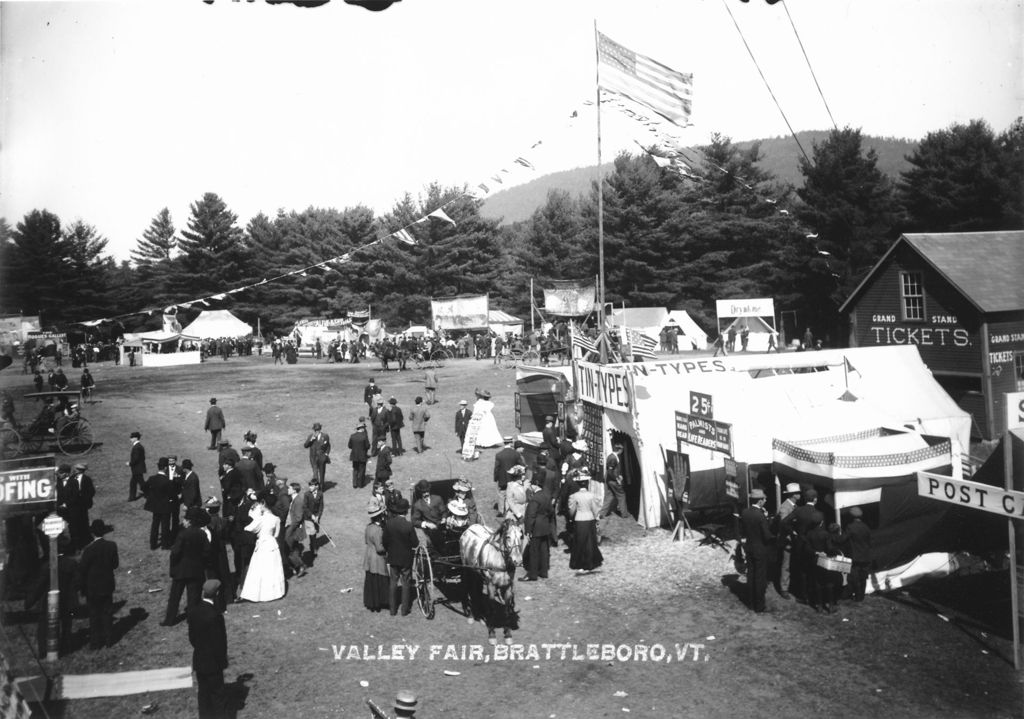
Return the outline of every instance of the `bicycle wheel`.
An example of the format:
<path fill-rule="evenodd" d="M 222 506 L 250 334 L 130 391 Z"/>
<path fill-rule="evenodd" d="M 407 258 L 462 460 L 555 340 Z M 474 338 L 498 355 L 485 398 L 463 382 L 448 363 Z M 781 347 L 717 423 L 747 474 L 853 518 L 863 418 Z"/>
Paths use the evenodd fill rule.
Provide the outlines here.
<path fill-rule="evenodd" d="M 446 352 L 443 350 L 435 350 L 430 357 L 431 362 L 435 364 L 438 368 L 439 367 L 443 366 L 444 361 L 448 359 Z"/>
<path fill-rule="evenodd" d="M 413 572 L 413 578 L 415 585 L 417 603 L 423 615 L 429 620 L 433 619 L 435 615 L 435 608 L 432 596 L 433 573 L 428 550 L 422 546 L 417 549 L 414 557 Z"/>
<path fill-rule="evenodd" d="M 523 355 L 522 360 L 523 364 L 534 366 L 540 366 L 540 354 L 535 350 L 528 350 Z"/>
<path fill-rule="evenodd" d="M 0 459 L 6 460 L 16 458 L 21 452 L 21 438 L 17 431 L 9 427 L 0 428 Z"/>
<path fill-rule="evenodd" d="M 89 423 L 83 417 L 69 422 L 60 429 L 57 438 L 58 447 L 65 455 L 77 455 L 84 454 L 90 451 L 94 445 L 93 435 Z"/>

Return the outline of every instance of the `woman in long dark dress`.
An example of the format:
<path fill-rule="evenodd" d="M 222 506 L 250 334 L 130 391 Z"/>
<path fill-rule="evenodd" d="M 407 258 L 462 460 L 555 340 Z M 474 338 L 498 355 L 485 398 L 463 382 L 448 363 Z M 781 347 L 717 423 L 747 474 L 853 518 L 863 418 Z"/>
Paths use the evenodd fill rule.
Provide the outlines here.
<path fill-rule="evenodd" d="M 576 471 L 575 482 L 579 489 L 568 497 L 569 516 L 574 520 L 574 535 L 570 558 L 570 568 L 581 574 L 597 569 L 604 561 L 598 545 L 597 519 L 600 511 L 601 505 L 597 498 L 589 489 L 590 473 L 588 468 L 582 467 Z"/>
<path fill-rule="evenodd" d="M 368 505 L 369 522 L 364 532 L 365 542 L 364 567 L 365 573 L 363 596 L 364 607 L 374 612 L 389 608 L 389 575 L 382 538 L 385 515 L 384 506 L 372 497 Z"/>

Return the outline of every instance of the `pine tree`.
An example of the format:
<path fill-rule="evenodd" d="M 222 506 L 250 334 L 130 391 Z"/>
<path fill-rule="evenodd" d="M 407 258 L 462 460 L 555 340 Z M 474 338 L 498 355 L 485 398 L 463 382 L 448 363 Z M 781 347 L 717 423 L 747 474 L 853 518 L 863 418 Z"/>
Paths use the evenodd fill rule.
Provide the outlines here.
<path fill-rule="evenodd" d="M 181 300 L 223 292 L 233 288 L 246 279 L 246 263 L 247 257 L 243 231 L 236 225 L 237 215 L 229 210 L 225 202 L 216 193 L 205 193 L 202 199 L 192 204 L 187 230 L 182 231 L 178 246 L 182 254 L 175 262 L 173 282 L 177 293 Z"/>
<path fill-rule="evenodd" d="M 131 259 L 137 267 L 146 267 L 171 259 L 178 244 L 175 228 L 172 221 L 169 209 L 165 207 L 153 219 L 150 225 L 143 233 L 142 237 L 137 240 L 137 246 L 130 251 Z"/>

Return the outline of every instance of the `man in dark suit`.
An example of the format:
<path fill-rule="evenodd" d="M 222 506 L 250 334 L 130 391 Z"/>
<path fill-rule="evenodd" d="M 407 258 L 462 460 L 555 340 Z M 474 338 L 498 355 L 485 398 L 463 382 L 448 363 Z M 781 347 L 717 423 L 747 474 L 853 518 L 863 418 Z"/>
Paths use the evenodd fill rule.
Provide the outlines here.
<path fill-rule="evenodd" d="M 210 406 L 207 411 L 204 429 L 211 432 L 211 437 L 209 449 L 216 450 L 219 445 L 222 430 L 226 428 L 226 422 L 221 408 L 217 406 L 217 398 L 212 398 L 209 400 Z"/>
<path fill-rule="evenodd" d="M 62 481 L 58 477 L 57 494 L 57 513 L 67 521 L 73 548 L 78 551 L 93 540 L 89 530 L 89 511 L 92 507 L 95 490 L 93 480 L 86 474 L 87 464 L 78 462 Z"/>
<path fill-rule="evenodd" d="M 349 439 L 348 444 L 350 451 L 350 460 L 352 464 L 352 485 L 354 489 L 362 488 L 366 483 L 366 466 L 370 452 L 370 443 L 367 437 L 365 423 L 360 423 Z"/>
<path fill-rule="evenodd" d="M 395 617 L 399 609 L 399 586 L 401 589 L 401 612 L 404 617 L 411 612 L 412 596 L 411 572 L 415 550 L 420 544 L 414 528 L 405 516 L 409 509 L 409 501 L 402 497 L 394 502 L 390 510 L 392 515 L 383 528 L 382 543 L 386 551 L 390 577 L 390 614 Z"/>
<path fill-rule="evenodd" d="M 264 483 L 260 466 L 258 465 L 253 456 L 253 448 L 251 447 L 243 447 L 241 451 L 241 457 L 235 465 L 235 470 L 240 476 L 243 486 L 247 489 L 252 488 L 258 492 L 264 488 Z"/>
<path fill-rule="evenodd" d="M 459 409 L 455 415 L 455 432 L 459 440 L 459 447 L 458 451 L 461 452 L 465 442 L 465 437 L 472 413 L 468 408 L 468 404 L 466 400 L 461 400 Z"/>
<path fill-rule="evenodd" d="M 302 559 L 302 542 L 306 540 L 304 519 L 306 499 L 306 493 L 299 483 L 293 482 L 288 485 L 287 492 L 289 502 L 285 520 L 282 522 L 285 548 L 285 560 L 291 567 L 295 577 L 300 578 L 306 575 L 307 569 Z"/>
<path fill-rule="evenodd" d="M 167 550 L 171 547 L 170 518 L 173 505 L 172 501 L 173 487 L 168 474 L 168 461 L 166 457 L 160 457 L 158 461 L 158 472 L 147 479 L 144 486 L 145 500 L 144 509 L 152 513 L 150 536 L 150 547 L 153 551 L 159 547 Z"/>
<path fill-rule="evenodd" d="M 364 402 L 368 407 L 368 411 L 372 412 L 374 407 L 376 395 L 383 393 L 380 387 L 376 385 L 375 378 L 370 377 L 369 384 L 364 389 Z"/>
<path fill-rule="evenodd" d="M 225 472 L 224 465 L 229 460 L 232 467 L 236 465 L 241 458 L 238 452 L 231 445 L 229 441 L 225 440 L 221 440 L 218 449 L 218 462 L 217 466 L 218 476 L 222 476 Z"/>
<path fill-rule="evenodd" d="M 858 602 L 863 601 L 872 558 L 872 551 L 871 530 L 862 520 L 863 512 L 860 507 L 854 506 L 849 511 L 851 521 L 839 537 L 839 544 L 852 561 L 849 579 L 851 598 Z"/>
<path fill-rule="evenodd" d="M 114 572 L 119 566 L 117 544 L 103 537 L 113 529 L 97 518 L 90 525 L 91 534 L 94 538 L 83 550 L 78 564 L 79 590 L 86 599 L 89 613 L 89 624 L 90 648 L 95 649 L 113 645 L 113 595 L 115 588 L 115 579 Z"/>
<path fill-rule="evenodd" d="M 527 501 L 524 520 L 524 529 L 529 541 L 524 563 L 527 571 L 527 576 L 524 581 L 535 581 L 539 578 L 547 579 L 549 570 L 551 538 L 554 534 L 553 509 L 552 497 L 545 485 L 546 472 L 544 476 L 535 474 L 532 480 L 533 491 Z"/>
<path fill-rule="evenodd" d="M 231 530 L 233 554 L 233 564 L 235 575 L 234 585 L 237 593 L 243 585 L 248 568 L 256 544 L 256 534 L 245 529 L 251 521 L 249 514 L 256 499 L 256 491 L 250 490 L 239 499 L 233 514 Z"/>
<path fill-rule="evenodd" d="M 369 410 L 369 417 L 372 428 L 372 435 L 371 446 L 372 456 L 377 456 L 379 444 L 379 439 L 388 437 L 389 431 L 389 413 L 384 404 L 383 398 L 377 396 L 375 400 L 375 405 Z"/>
<path fill-rule="evenodd" d="M 815 565 L 814 552 L 808 551 L 807 534 L 820 521 L 814 516 L 819 514 L 815 506 L 817 499 L 817 492 L 813 487 L 802 493 L 802 502 L 789 515 L 782 525 L 790 534 L 792 545 L 790 563 L 790 584 L 788 591 L 802 603 L 807 603 L 810 599 L 810 591 L 813 581 L 813 572 Z"/>
<path fill-rule="evenodd" d="M 146 470 L 145 451 L 144 447 L 141 443 L 141 432 L 134 431 L 130 433 L 131 442 L 130 457 L 126 464 L 129 468 L 131 473 L 129 492 L 129 501 L 136 501 L 138 491 L 143 491 Z"/>
<path fill-rule="evenodd" d="M 184 459 L 181 464 L 182 474 L 180 499 L 182 505 L 186 511 L 192 507 L 202 506 L 203 502 L 198 475 L 194 470 L 193 462 L 189 459 Z"/>
<path fill-rule="evenodd" d="M 184 470 L 178 466 L 176 454 L 167 456 L 168 466 L 167 473 L 172 485 L 170 527 L 170 533 L 172 538 L 176 536 L 180 528 L 181 508 L 182 504 L 181 497 L 183 486 L 184 474 Z"/>
<path fill-rule="evenodd" d="M 196 676 L 199 719 L 221 719 L 226 716 L 226 699 L 224 685 L 224 671 L 228 666 L 226 627 L 223 615 L 215 605 L 215 598 L 220 590 L 221 584 L 217 579 L 211 579 L 202 584 L 200 601 L 187 611 L 189 641 L 193 648 L 192 667 Z"/>
<path fill-rule="evenodd" d="M 742 534 L 745 538 L 745 548 L 747 567 L 747 584 L 750 595 L 750 607 L 759 614 L 766 611 L 765 597 L 768 581 L 768 564 L 773 537 L 770 531 L 766 512 L 764 508 L 766 497 L 763 490 L 757 488 L 750 491 L 749 497 L 752 504 L 741 512 L 740 521 Z"/>
<path fill-rule="evenodd" d="M 389 405 L 388 414 L 388 427 L 390 432 L 391 440 L 392 452 L 394 456 L 401 456 L 404 452 L 404 448 L 401 435 L 401 430 L 404 426 L 404 415 L 403 411 L 398 405 L 396 397 L 391 397 L 388 401 Z"/>
<path fill-rule="evenodd" d="M 510 436 L 504 436 L 504 448 L 499 450 L 495 456 L 494 479 L 498 486 L 498 497 L 497 506 L 502 509 L 505 505 L 505 498 L 508 481 L 508 470 L 518 465 L 526 466 L 521 453 L 514 448 L 514 439 Z"/>
<path fill-rule="evenodd" d="M 545 417 L 545 425 L 542 431 L 542 436 L 543 440 L 542 447 L 548 450 L 549 454 L 558 452 L 559 446 L 559 436 L 554 424 L 554 417 L 549 415 Z"/>
<path fill-rule="evenodd" d="M 183 592 L 187 592 L 186 608 L 193 608 L 200 600 L 201 588 L 206 577 L 205 572 L 209 562 L 210 542 L 206 528 L 210 520 L 208 513 L 200 508 L 192 508 L 186 514 L 184 522 L 185 528 L 180 532 L 170 553 L 170 573 L 172 580 L 165 616 L 162 626 L 172 626 L 177 622 L 180 600 Z"/>
<path fill-rule="evenodd" d="M 329 455 L 331 448 L 329 436 L 323 432 L 321 423 L 315 422 L 312 426 L 312 432 L 303 445 L 309 450 L 309 460 L 313 473 L 313 478 L 318 480 L 324 487 L 326 464 L 330 462 Z"/>

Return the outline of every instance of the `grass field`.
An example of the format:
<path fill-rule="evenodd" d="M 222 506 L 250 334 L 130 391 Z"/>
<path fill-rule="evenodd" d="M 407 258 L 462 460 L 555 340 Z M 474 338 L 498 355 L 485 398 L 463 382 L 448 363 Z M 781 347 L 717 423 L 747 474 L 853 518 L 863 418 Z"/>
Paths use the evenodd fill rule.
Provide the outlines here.
<path fill-rule="evenodd" d="M 228 421 L 225 435 L 237 448 L 247 430 L 257 431 L 265 460 L 278 464 L 278 474 L 304 482 L 311 476 L 303 441 L 314 421 L 321 421 L 335 448 L 327 476 L 325 527 L 338 546 L 325 546 L 308 576 L 291 582 L 285 599 L 265 604 L 232 604 L 227 610 L 231 682 L 240 717 L 367 717 L 366 698 L 388 708 L 397 690 L 406 687 L 420 695 L 420 717 L 619 717 L 796 717 L 801 716 L 1018 717 L 1022 694 L 1010 658 L 1006 572 L 931 584 L 822 615 L 769 593 L 769 613 L 757 616 L 745 608 L 728 553 L 690 539 L 672 543 L 666 530 L 644 530 L 632 521 L 614 518 L 602 522 L 604 565 L 598 573 L 575 577 L 560 546 L 553 554 L 551 580 L 516 586 L 520 621 L 513 648 L 488 646 L 485 628 L 442 606 L 430 622 L 416 611 L 406 618 L 370 613 L 362 607 L 363 537 L 369 488 L 352 490 L 346 445 L 357 419 L 366 412 L 361 390 L 371 375 L 406 411 L 423 388 L 421 372 L 381 372 L 373 363 L 336 365 L 305 359 L 295 366 L 274 366 L 267 355 L 172 369 L 94 367 L 98 401 L 84 409 L 102 446 L 86 458 L 99 492 L 91 516 L 112 523 L 122 562 L 117 577 L 116 646 L 95 652 L 84 649 L 86 620 L 76 620 L 75 649 L 58 663 L 60 672 L 76 674 L 187 666 L 192 656 L 184 625 L 160 627 L 169 585 L 167 553 L 148 549 L 149 516 L 139 502 L 127 503 L 129 432 L 140 430 L 152 472 L 157 457 L 171 453 L 193 459 L 206 495 L 219 494 L 214 456 L 202 427 L 209 397 L 217 397 Z M 425 454 L 396 457 L 393 469 L 404 492 L 419 479 L 466 476 L 491 520 L 493 449 L 467 464 L 457 455 L 452 419 L 459 399 L 473 400 L 474 387 L 492 391 L 501 432 L 513 433 L 514 371 L 497 369 L 489 362 L 457 359 L 439 370 L 439 404 L 432 406 Z M 196 716 L 195 690 L 178 690 L 48 704 L 49 717 L 135 717 L 144 705 L 159 702 L 155 717 Z M 39 673 L 28 650 L 35 622 L 19 614 L 5 621 L 6 650 L 20 675 Z M 29 379 L 12 368 L 0 375 L 0 387 L 18 393 L 31 391 Z M 35 410 L 22 402 L 21 418 Z"/>

